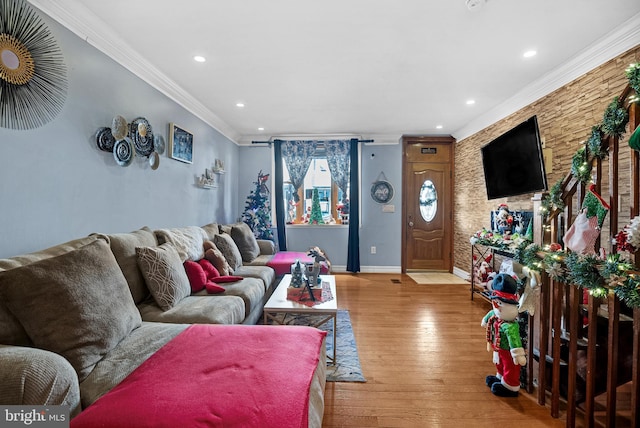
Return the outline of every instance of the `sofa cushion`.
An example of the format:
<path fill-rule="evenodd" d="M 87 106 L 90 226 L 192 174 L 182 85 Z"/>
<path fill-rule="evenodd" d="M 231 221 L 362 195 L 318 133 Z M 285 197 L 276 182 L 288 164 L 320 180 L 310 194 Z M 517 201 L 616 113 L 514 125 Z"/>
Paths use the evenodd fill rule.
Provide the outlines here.
<path fill-rule="evenodd" d="M 225 296 L 211 296 L 210 299 L 217 299 L 221 297 L 240 297 L 244 302 L 244 311 L 242 319 L 247 318 L 251 312 L 264 305 L 263 298 L 265 295 L 265 290 L 261 280 L 254 278 L 245 278 L 239 281 L 224 283 L 225 292 Z M 191 297 L 200 298 L 207 295 L 207 292 L 204 290 Z"/>
<path fill-rule="evenodd" d="M 107 242 L 103 240 L 97 240 L 87 245 L 64 254 L 0 273 L 0 294 L 10 310 L 19 319 L 35 346 L 64 356 L 76 370 L 79 380 L 84 379 L 91 371 L 96 363 L 134 329 L 141 325 L 141 318 L 132 298 L 125 279 Z"/>
<path fill-rule="evenodd" d="M 213 240 L 215 235 L 219 234 L 220 233 L 220 229 L 218 224 L 216 223 L 211 223 L 201 227 L 204 231 L 208 240 Z"/>
<path fill-rule="evenodd" d="M 244 222 L 233 224 L 231 231 L 231 236 L 238 248 L 241 254 L 243 262 L 250 262 L 260 255 L 260 249 L 257 240 L 250 227 Z"/>
<path fill-rule="evenodd" d="M 147 286 L 159 307 L 164 310 L 170 309 L 191 293 L 190 284 L 181 260 L 176 249 L 170 244 L 166 243 L 156 247 L 137 247 L 136 250 L 139 265 L 146 282 Z"/>
<path fill-rule="evenodd" d="M 168 323 L 187 323 L 191 324 L 195 323 L 212 324 L 238 324 L 243 322 L 245 317 L 245 307 L 243 299 L 235 295 L 208 295 L 204 289 L 196 296 L 189 296 L 179 302 L 172 308 L 166 311 L 162 311 L 159 307 L 152 302 L 146 302 L 138 306 L 143 320 L 148 321 Z"/>
<path fill-rule="evenodd" d="M 220 250 L 210 240 L 205 243 L 206 252 L 205 250 L 205 259 L 211 262 L 221 275 L 228 275 L 233 272 L 229 264 L 224 256 Z"/>
<path fill-rule="evenodd" d="M 176 248 L 182 262 L 189 260 L 195 261 L 201 259 L 204 255 L 203 242 L 208 239 L 205 232 L 202 228 L 193 226 L 188 227 L 156 230 L 155 233 L 159 244 L 170 243 Z"/>
<path fill-rule="evenodd" d="M 226 234 L 220 234 L 215 236 L 213 241 L 216 246 L 222 253 L 233 271 L 242 266 L 242 256 L 237 246 L 234 241 L 230 235 L 225 233 Z"/>
<path fill-rule="evenodd" d="M 129 233 L 112 234 L 108 235 L 110 242 L 111 249 L 125 277 L 134 300 L 137 305 L 149 296 L 149 290 L 146 285 L 144 277 L 137 263 L 136 247 L 153 247 L 158 245 L 156 237 L 152 230 L 146 226 L 140 229 Z"/>
<path fill-rule="evenodd" d="M 91 373 L 80 385 L 81 407 L 86 408 L 101 396 L 113 388 L 125 378 L 136 368 L 168 342 L 189 326 L 188 324 L 153 323 L 143 322 L 140 327 L 132 331 L 130 335 L 125 338 L 100 361 L 96 365 Z M 158 311 L 158 307 L 154 305 Z"/>
<path fill-rule="evenodd" d="M 76 239 L 35 252 L 17 256 L 6 259 L 0 259 L 0 271 L 7 270 L 26 265 L 34 262 L 63 254 L 81 247 L 98 239 L 108 240 L 107 236 L 92 235 L 92 236 Z M 13 315 L 4 302 L 0 299 L 0 343 L 5 344 L 31 346 L 32 342 L 19 320 Z"/>

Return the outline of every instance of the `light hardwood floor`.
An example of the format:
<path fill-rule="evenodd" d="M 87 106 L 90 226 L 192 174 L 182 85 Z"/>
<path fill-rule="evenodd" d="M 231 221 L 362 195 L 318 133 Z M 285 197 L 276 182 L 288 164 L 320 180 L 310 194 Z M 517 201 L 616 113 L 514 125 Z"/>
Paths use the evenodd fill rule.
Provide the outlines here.
<path fill-rule="evenodd" d="M 522 390 L 518 398 L 502 398 L 492 395 L 485 384 L 485 376 L 496 372 L 490 354 L 486 350 L 485 333 L 479 322 L 490 308 L 488 303 L 480 299 L 470 300 L 469 285 L 419 285 L 406 275 L 396 274 L 338 274 L 336 280 L 339 309 L 349 309 L 362 367 L 367 383 L 327 382 L 325 393 L 325 409 L 323 427 L 501 427 L 563 427 L 565 421 L 551 418 L 549 409 L 538 405 L 535 397 Z M 393 283 L 392 279 L 398 279 L 401 283 Z"/>

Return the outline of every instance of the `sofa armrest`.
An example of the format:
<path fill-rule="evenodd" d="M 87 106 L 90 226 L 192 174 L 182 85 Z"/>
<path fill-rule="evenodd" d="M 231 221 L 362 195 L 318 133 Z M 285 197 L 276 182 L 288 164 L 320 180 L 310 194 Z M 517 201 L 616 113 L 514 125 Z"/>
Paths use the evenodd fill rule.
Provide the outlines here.
<path fill-rule="evenodd" d="M 42 349 L 14 346 L 0 345 L 0 404 L 5 405 L 69 405 L 71 416 L 75 416 L 81 409 L 78 377 L 70 363 L 60 355 Z"/>
<path fill-rule="evenodd" d="M 257 239 L 257 242 L 260 249 L 260 255 L 272 255 L 276 254 L 276 250 L 274 241 L 263 239 Z"/>

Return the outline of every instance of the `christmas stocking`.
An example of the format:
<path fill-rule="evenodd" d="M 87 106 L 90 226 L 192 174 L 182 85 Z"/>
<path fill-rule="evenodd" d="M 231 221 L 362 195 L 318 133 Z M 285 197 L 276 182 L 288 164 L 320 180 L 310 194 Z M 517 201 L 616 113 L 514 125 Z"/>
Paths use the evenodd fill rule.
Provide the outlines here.
<path fill-rule="evenodd" d="M 591 185 L 583 201 L 582 208 L 579 214 L 571 226 L 564 235 L 563 240 L 567 248 L 574 252 L 582 254 L 595 254 L 595 243 L 600 234 L 601 227 L 608 212 L 610 207 L 595 191 L 595 186 Z"/>

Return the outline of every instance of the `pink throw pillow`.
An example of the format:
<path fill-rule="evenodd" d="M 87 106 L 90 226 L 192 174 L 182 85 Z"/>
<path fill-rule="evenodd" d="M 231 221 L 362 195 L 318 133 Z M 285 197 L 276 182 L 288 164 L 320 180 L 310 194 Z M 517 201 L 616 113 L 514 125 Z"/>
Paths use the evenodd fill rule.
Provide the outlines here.
<path fill-rule="evenodd" d="M 208 260 L 203 258 L 204 259 L 199 260 L 198 262 L 205 272 L 208 280 L 211 280 L 220 276 L 220 273 L 212 263 Z"/>
<path fill-rule="evenodd" d="M 218 283 L 226 283 L 239 281 L 244 279 L 240 276 L 229 275 L 225 276 L 220 276 L 216 278 L 215 277 L 215 282 Z"/>
<path fill-rule="evenodd" d="M 206 289 L 209 294 L 214 294 L 221 293 L 225 291 L 225 288 L 211 281 L 210 281 L 206 283 Z"/>
<path fill-rule="evenodd" d="M 191 287 L 191 291 L 195 293 L 204 289 L 208 281 L 207 276 L 202 266 L 196 262 L 192 261 L 186 261 L 183 263 Z"/>

